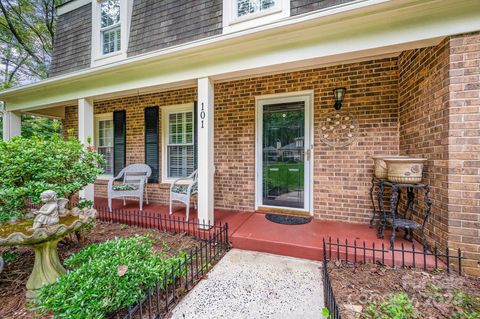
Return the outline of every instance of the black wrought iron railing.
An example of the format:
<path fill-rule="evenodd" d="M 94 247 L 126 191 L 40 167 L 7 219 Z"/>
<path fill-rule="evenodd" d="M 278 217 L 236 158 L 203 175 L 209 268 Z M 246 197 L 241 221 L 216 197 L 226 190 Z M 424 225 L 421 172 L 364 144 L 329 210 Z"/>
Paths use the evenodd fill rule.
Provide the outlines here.
<path fill-rule="evenodd" d="M 323 250 L 324 254 L 323 265 L 323 276 L 322 276 L 324 292 L 324 305 L 327 310 L 328 308 L 328 319 L 339 319 L 341 318 L 339 309 L 333 290 L 328 271 L 328 261 L 326 253 L 326 244 L 324 239 L 323 242 Z"/>
<path fill-rule="evenodd" d="M 393 267 L 397 266 L 401 267 L 422 268 L 424 271 L 436 269 L 444 269 L 448 275 L 453 270 L 462 276 L 462 260 L 464 258 L 460 249 L 455 250 L 447 248 L 442 253 L 436 247 L 430 252 L 425 245 L 422 249 L 417 249 L 413 243 L 411 247 L 407 247 L 402 243 L 400 248 L 387 249 L 383 243 L 379 246 L 374 243 L 367 245 L 365 240 L 359 245 L 356 240 L 349 244 L 348 240 L 341 244 L 338 238 L 334 242 L 330 237 L 327 242 L 324 237 L 323 242 L 323 272 L 324 302 L 325 306 L 328 310 L 328 319 L 337 319 L 341 318 L 339 309 L 332 286 L 328 270 L 329 260 L 336 260 L 353 264 L 380 264 Z M 451 251 L 455 252 L 452 255 Z"/>
<path fill-rule="evenodd" d="M 338 238 L 334 241 L 330 238 L 327 240 L 323 239 L 326 247 L 324 254 L 329 259 L 334 259 L 355 264 L 360 263 L 366 263 L 379 264 L 390 266 L 421 268 L 425 271 L 431 269 L 444 269 L 449 274 L 453 269 L 461 275 L 462 273 L 462 260 L 464 258 L 460 249 L 451 249 L 447 248 L 442 251 L 435 247 L 429 251 L 426 246 L 419 248 L 413 244 L 405 246 L 403 243 L 398 247 L 392 249 L 384 246 L 386 244 L 377 245 L 373 242 L 368 246 L 364 240 L 360 245 L 355 239 L 352 243 L 346 240 L 342 244 Z"/>
<path fill-rule="evenodd" d="M 228 224 L 225 224 L 223 227 L 208 235 L 208 239 L 200 242 L 200 245 L 189 251 L 185 259 L 173 265 L 170 269 L 159 275 L 152 288 L 147 291 L 144 297 L 140 299 L 133 305 L 119 311 L 112 316 L 114 319 L 128 319 L 132 318 L 157 319 L 165 317 L 178 302 L 182 296 L 194 287 L 198 281 L 202 279 L 213 265 L 217 263 L 222 256 L 227 252 L 230 247 L 228 241 Z"/>

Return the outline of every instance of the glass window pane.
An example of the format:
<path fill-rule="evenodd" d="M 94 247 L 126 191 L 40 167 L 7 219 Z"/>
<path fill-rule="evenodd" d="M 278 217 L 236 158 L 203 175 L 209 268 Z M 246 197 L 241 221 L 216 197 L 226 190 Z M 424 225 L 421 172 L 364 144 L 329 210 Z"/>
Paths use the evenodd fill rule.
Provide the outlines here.
<path fill-rule="evenodd" d="M 97 149 L 98 153 L 103 155 L 105 159 L 105 164 L 101 166 L 105 170 L 104 174 L 109 174 L 109 175 L 113 174 L 113 120 L 99 120 L 98 123 L 98 142 Z"/>
<path fill-rule="evenodd" d="M 263 11 L 271 8 L 275 6 L 275 1 L 277 0 L 237 0 L 237 13 L 238 17 L 246 16 L 247 15 L 259 13 Z"/>
<path fill-rule="evenodd" d="M 102 31 L 103 45 L 103 54 L 106 54 L 118 51 L 121 49 L 120 43 L 121 45 L 120 30 L 120 26 L 104 31 Z"/>
<path fill-rule="evenodd" d="M 101 3 L 101 27 L 103 28 L 111 26 L 115 24 L 120 23 L 120 0 L 106 0 Z"/>
<path fill-rule="evenodd" d="M 181 177 L 185 177 L 191 174 L 194 170 L 194 156 L 193 133 L 193 112 L 189 111 L 190 112 L 184 112 L 170 113 L 168 117 L 169 121 L 168 125 L 169 133 L 168 131 L 167 162 L 167 176 L 170 178 Z"/>

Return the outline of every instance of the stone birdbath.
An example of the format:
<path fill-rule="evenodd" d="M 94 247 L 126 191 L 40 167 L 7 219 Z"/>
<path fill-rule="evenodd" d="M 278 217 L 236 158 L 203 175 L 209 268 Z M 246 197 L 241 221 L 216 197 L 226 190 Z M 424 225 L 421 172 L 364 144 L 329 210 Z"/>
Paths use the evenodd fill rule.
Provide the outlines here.
<path fill-rule="evenodd" d="M 0 246 L 21 246 L 31 248 L 35 253 L 35 260 L 32 272 L 26 284 L 27 290 L 27 299 L 34 299 L 38 290 L 44 285 L 54 283 L 58 277 L 66 272 L 59 259 L 57 248 L 58 242 L 68 235 L 80 229 L 86 224 L 90 223 L 95 219 L 97 211 L 92 208 L 79 209 L 75 208 L 70 211 L 64 209 L 56 219 L 56 223 L 38 226 L 39 215 L 33 220 L 22 220 L 0 224 Z"/>

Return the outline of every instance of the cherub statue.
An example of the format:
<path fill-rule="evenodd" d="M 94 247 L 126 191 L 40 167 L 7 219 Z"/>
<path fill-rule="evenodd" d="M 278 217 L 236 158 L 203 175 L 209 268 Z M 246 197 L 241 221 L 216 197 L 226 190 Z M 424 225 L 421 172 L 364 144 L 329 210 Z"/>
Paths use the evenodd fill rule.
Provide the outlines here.
<path fill-rule="evenodd" d="M 66 211 L 66 205 L 68 200 L 64 198 L 57 199 L 56 191 L 48 190 L 41 193 L 41 201 L 45 204 L 38 211 L 34 212 L 36 216 L 34 220 L 33 227 L 29 230 L 34 230 L 43 226 L 50 226 L 59 223 L 59 216 L 65 215 Z"/>

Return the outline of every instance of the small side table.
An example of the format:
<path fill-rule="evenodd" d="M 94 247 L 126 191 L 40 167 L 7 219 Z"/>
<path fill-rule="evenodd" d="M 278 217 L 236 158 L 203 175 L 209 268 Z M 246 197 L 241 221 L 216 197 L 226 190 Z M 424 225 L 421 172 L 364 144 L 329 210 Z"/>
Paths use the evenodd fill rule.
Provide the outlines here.
<path fill-rule="evenodd" d="M 369 225 L 373 226 L 375 219 L 380 218 L 377 222 L 377 236 L 384 239 L 384 233 L 386 225 L 391 225 L 392 229 L 392 234 L 390 240 L 391 247 L 392 249 L 396 236 L 396 232 L 400 227 L 406 230 L 405 239 L 412 241 L 412 230 L 417 229 L 421 230 L 421 236 L 425 246 L 427 244 L 424 235 L 424 228 L 431 211 L 432 202 L 429 196 L 430 188 L 428 184 L 406 184 L 394 183 L 384 179 L 380 179 L 372 178 L 372 185 L 370 191 L 370 195 L 373 207 L 373 215 Z M 424 193 L 424 199 L 425 207 L 421 219 L 421 223 L 415 222 L 413 218 L 415 199 L 415 190 L 423 189 Z M 390 198 L 390 211 L 385 210 L 384 203 L 384 193 L 385 187 L 391 187 Z M 401 215 L 399 212 L 399 205 L 403 189 L 405 189 L 407 198 L 405 210 Z M 377 198 L 378 204 L 378 211 L 375 205 L 373 195 L 375 184 L 378 186 Z"/>

